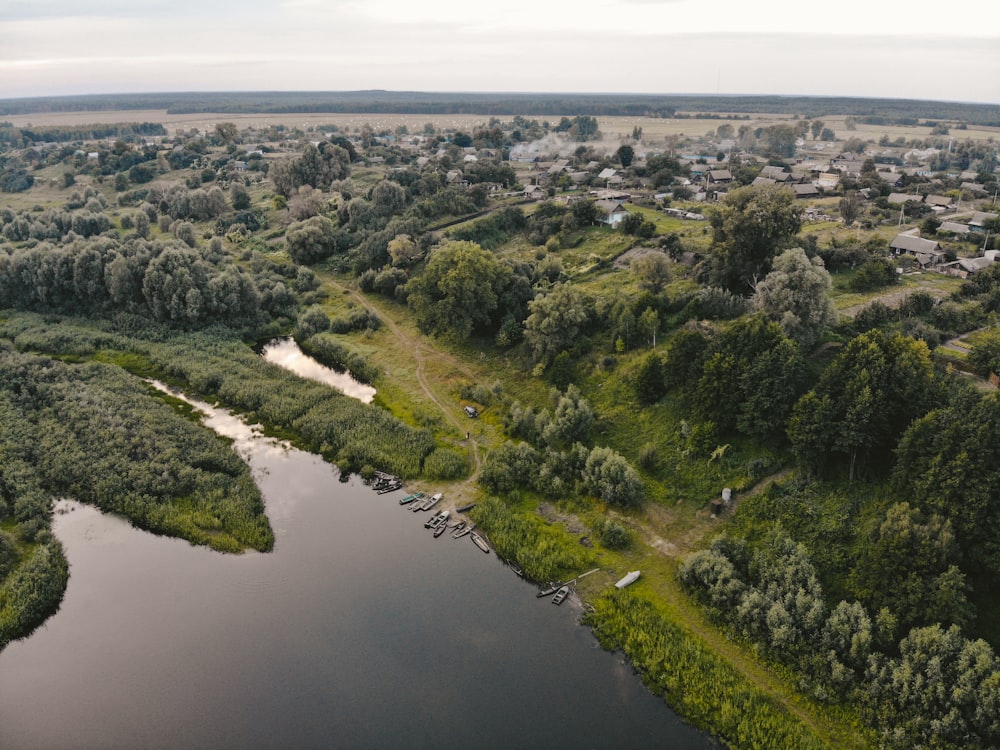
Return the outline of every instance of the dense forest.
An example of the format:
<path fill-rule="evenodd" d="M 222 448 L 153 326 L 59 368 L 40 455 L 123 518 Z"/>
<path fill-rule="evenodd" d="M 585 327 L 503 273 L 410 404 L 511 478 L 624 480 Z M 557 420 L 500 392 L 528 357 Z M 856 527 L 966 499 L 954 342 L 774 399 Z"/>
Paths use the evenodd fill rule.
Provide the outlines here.
<path fill-rule="evenodd" d="M 224 113 L 282 113 L 299 112 L 429 114 L 474 114 L 504 116 L 569 116 L 580 115 L 673 117 L 679 112 L 720 113 L 771 113 L 817 117 L 835 114 L 881 118 L 883 122 L 927 120 L 954 120 L 983 125 L 1000 126 L 1000 112 L 995 105 L 898 99 L 875 99 L 852 97 L 762 96 L 735 95 L 499 93 L 400 92 L 378 90 L 346 92 L 194 92 L 40 97 L 0 100 L 0 116 L 36 113 L 163 109 L 175 114 L 201 112 Z"/>
<path fill-rule="evenodd" d="M 985 265 L 966 278 L 930 271 L 887 247 L 902 225 L 938 240 L 946 259 L 985 259 L 995 247 L 996 146 L 991 139 L 962 141 L 944 151 L 943 132 L 901 143 L 841 142 L 864 166 L 805 202 L 785 184 L 758 178 L 803 168 L 786 153 L 825 141 L 823 121 L 800 120 L 738 130 L 730 123 L 689 142 L 644 142 L 640 127 L 612 152 L 598 146 L 599 116 L 616 107 L 707 109 L 698 98 L 534 98 L 567 113 L 555 127 L 528 118 L 536 111 L 517 96 L 484 100 L 385 93 L 367 99 L 398 112 L 421 107 L 517 107 L 518 116 L 473 130 L 305 132 L 287 128 L 240 132 L 233 123 L 170 137 L 126 128 L 105 138 L 83 126 L 64 144 L 24 131 L 4 142 L 5 203 L 0 208 L 0 413 L 7 429 L 0 446 L 0 645 L 31 630 L 57 607 L 68 575 L 51 527 L 52 497 L 69 496 L 124 515 L 140 527 L 230 552 L 273 545 L 260 497 L 243 463 L 184 406 L 141 380 L 153 377 L 224 405 L 351 472 L 389 471 L 414 481 L 475 482 L 479 503 L 474 515 L 499 552 L 536 580 L 563 579 L 587 566 L 644 566 L 643 582 L 623 591 L 588 590 L 590 623 L 604 646 L 623 649 L 649 685 L 689 718 L 735 746 L 990 748 L 1000 743 L 1000 666 L 996 658 L 1000 561 L 1000 397 L 985 379 L 1000 369 L 1000 264 Z M 379 387 L 372 406 L 269 365 L 253 345 L 287 333 L 312 355 Z M 993 118 L 987 107 L 825 100 L 779 102 L 811 117 L 830 111 L 882 117 Z M 808 725 L 737 665 L 705 644 L 716 636 L 770 667 L 801 710 L 823 719 Z M 244 95 L 150 95 L 90 100 L 96 106 L 250 106 Z M 925 196 L 967 200 L 985 232 L 947 235 Z M 677 158 L 684 151 L 720 154 L 723 139 L 738 145 L 725 164 L 733 181 L 698 199 L 710 161 Z M 925 161 L 898 175 L 909 200 L 899 208 L 872 154 Z M 504 150 L 532 136 L 567 147 L 528 165 L 507 161 Z M 446 418 L 460 403 L 478 406 L 481 465 L 471 458 L 468 433 Z M 617 227 L 607 222 L 608 169 L 618 178 L 625 217 Z M 724 99 L 726 111 L 784 111 L 767 98 Z M 274 95 L 269 106 L 328 106 L 320 95 Z M 416 378 L 427 369 L 440 398 L 422 402 Z M 449 364 L 427 368 L 416 348 Z M 30 106 L 67 107 L 70 101 L 36 100 Z"/>

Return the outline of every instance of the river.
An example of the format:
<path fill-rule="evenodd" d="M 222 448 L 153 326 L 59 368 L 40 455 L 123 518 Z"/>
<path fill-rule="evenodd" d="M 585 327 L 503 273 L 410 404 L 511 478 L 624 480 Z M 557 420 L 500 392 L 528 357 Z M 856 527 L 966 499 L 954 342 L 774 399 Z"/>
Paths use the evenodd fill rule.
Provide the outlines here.
<path fill-rule="evenodd" d="M 22 750 L 149 748 L 590 748 L 661 747 L 679 749 L 717 747 L 714 741 L 680 721 L 659 699 L 647 692 L 620 656 L 601 651 L 589 629 L 577 625 L 579 605 L 572 600 L 559 607 L 534 597 L 534 589 L 465 539 L 433 538 L 421 525 L 427 513 L 412 513 L 397 503 L 403 492 L 379 496 L 358 481 L 340 482 L 336 469 L 314 456 L 264 437 L 224 411 L 200 404 L 209 426 L 233 438 L 262 489 L 277 541 L 272 554 L 227 555 L 137 530 L 121 519 L 63 500 L 53 526 L 70 560 L 71 578 L 62 608 L 38 632 L 0 652 L 0 747 Z"/>
<path fill-rule="evenodd" d="M 354 379 L 349 372 L 338 372 L 321 364 L 311 357 L 303 353 L 292 337 L 284 337 L 271 340 L 260 351 L 262 357 L 267 361 L 296 373 L 303 377 L 323 383 L 365 403 L 371 403 L 376 393 L 375 388 Z"/>

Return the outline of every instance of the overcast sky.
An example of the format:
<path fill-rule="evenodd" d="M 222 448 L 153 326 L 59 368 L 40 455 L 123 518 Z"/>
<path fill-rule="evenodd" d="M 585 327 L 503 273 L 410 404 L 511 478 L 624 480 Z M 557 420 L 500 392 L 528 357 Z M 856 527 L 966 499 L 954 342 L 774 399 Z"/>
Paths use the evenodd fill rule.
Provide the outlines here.
<path fill-rule="evenodd" d="M 67 94 L 172 91 L 380 89 L 434 91 L 504 91 L 849 95 L 1000 103 L 1000 11 L 997 0 L 955 0 L 934 4 L 900 0 L 844 0 L 828 3 L 787 0 L 433 0 L 111 0 L 0 0 L 0 98 Z"/>

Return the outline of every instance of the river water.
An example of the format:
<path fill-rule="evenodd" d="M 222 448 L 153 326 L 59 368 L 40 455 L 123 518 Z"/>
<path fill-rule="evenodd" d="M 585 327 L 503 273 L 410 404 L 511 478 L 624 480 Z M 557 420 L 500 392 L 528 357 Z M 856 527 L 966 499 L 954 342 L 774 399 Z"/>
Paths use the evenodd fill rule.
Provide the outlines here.
<path fill-rule="evenodd" d="M 226 412 L 199 403 L 209 426 L 233 438 L 261 487 L 277 541 L 272 554 L 225 555 L 134 529 L 121 519 L 63 500 L 54 524 L 72 565 L 69 587 L 60 611 L 32 636 L 0 652 L 0 749 L 171 748 L 657 748 L 716 748 L 714 741 L 680 721 L 661 701 L 646 690 L 620 656 L 601 651 L 589 629 L 577 625 L 578 604 L 572 600 L 559 607 L 534 596 L 534 589 L 465 539 L 434 538 L 422 527 L 427 513 L 412 513 L 397 503 L 403 492 L 379 496 L 356 480 L 340 483 L 336 469 L 314 456 L 263 437 Z"/>
<path fill-rule="evenodd" d="M 303 377 L 323 383 L 365 403 L 371 403 L 376 393 L 375 388 L 354 379 L 349 372 L 338 372 L 321 364 L 311 357 L 303 353 L 292 337 L 275 338 L 261 349 L 261 356 L 266 360 L 298 374 Z"/>

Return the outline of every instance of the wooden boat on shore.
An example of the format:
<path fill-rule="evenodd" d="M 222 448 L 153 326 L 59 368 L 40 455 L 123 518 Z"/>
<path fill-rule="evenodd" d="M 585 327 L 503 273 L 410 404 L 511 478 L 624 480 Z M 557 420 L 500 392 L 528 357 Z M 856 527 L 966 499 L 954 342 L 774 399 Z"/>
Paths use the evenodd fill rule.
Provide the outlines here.
<path fill-rule="evenodd" d="M 476 525 L 474 522 L 461 528 L 457 528 L 453 534 L 453 538 L 457 539 L 469 534 L 472 532 Z"/>
<path fill-rule="evenodd" d="M 564 585 L 559 588 L 554 596 L 553 595 L 552 603 L 560 606 L 567 597 L 569 593 L 569 587 Z"/>
<path fill-rule="evenodd" d="M 438 523 L 436 527 L 433 532 L 433 536 L 436 538 L 441 536 L 448 528 L 447 521 Z"/>
<path fill-rule="evenodd" d="M 380 495 L 395 491 L 402 488 L 403 484 L 401 480 L 396 480 L 395 482 L 391 482 L 384 485 L 375 491 Z"/>
<path fill-rule="evenodd" d="M 446 511 L 438 511 L 429 518 L 424 524 L 424 528 L 431 528 L 436 526 L 443 513 L 446 513 Z"/>
<path fill-rule="evenodd" d="M 454 534 L 464 529 L 468 522 L 464 520 L 460 520 L 450 526 L 452 529 Z"/>
<path fill-rule="evenodd" d="M 475 502 L 456 508 L 456 513 L 463 513 L 467 512 L 476 506 Z"/>
<path fill-rule="evenodd" d="M 615 588 L 622 589 L 634 582 L 640 577 L 640 571 L 638 570 L 628 572 L 625 576 L 615 583 Z"/>
<path fill-rule="evenodd" d="M 554 582 L 550 581 L 542 585 L 539 589 L 536 595 L 537 598 L 541 598 L 553 595 L 558 591 L 562 584 L 559 582 Z"/>
<path fill-rule="evenodd" d="M 428 510 L 438 503 L 443 497 L 443 493 L 436 493 L 429 498 L 425 500 L 420 510 Z"/>
<path fill-rule="evenodd" d="M 406 505 L 421 499 L 424 497 L 424 493 L 419 492 L 404 497 L 399 500 L 399 505 Z"/>
<path fill-rule="evenodd" d="M 524 578 L 524 574 L 523 570 L 517 563 L 512 561 L 508 561 L 508 565 L 513 572 L 520 578 Z"/>
<path fill-rule="evenodd" d="M 476 532 L 472 532 L 471 537 L 474 544 L 481 549 L 485 553 L 490 553 L 490 548 L 487 541 L 486 541 L 485 537 Z"/>

